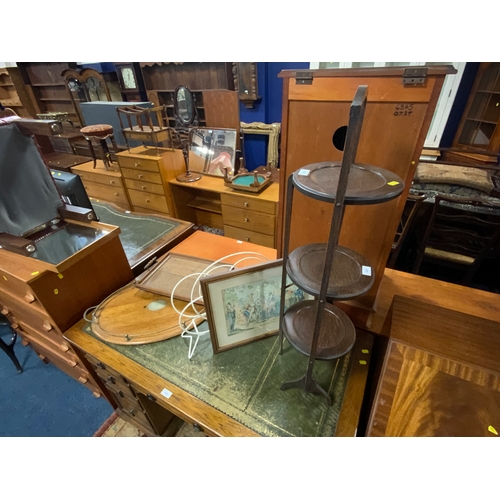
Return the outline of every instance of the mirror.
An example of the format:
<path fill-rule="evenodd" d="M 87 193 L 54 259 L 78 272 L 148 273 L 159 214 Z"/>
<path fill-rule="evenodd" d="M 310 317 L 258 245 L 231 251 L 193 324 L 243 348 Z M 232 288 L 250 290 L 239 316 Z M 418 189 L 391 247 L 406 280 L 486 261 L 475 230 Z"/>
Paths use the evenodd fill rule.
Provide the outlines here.
<path fill-rule="evenodd" d="M 108 101 L 108 97 L 100 80 L 92 76 L 85 79 L 85 84 L 88 92 L 89 100 L 92 101 Z"/>
<path fill-rule="evenodd" d="M 189 170 L 215 176 L 224 177 L 225 172 L 232 177 L 234 173 L 236 150 L 236 130 L 232 129 L 219 129 L 195 128 L 190 131 L 189 158 Z"/>
<path fill-rule="evenodd" d="M 198 125 L 198 120 L 197 111 L 193 95 L 187 87 L 181 85 L 176 88 L 174 95 L 174 109 L 176 121 L 176 126 L 181 126 Z"/>

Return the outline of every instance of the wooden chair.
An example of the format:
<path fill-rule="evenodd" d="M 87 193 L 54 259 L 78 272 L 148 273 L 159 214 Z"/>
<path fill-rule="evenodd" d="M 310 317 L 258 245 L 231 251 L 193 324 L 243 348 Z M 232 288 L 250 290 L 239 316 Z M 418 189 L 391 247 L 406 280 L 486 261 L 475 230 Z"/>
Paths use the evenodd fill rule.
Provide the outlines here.
<path fill-rule="evenodd" d="M 475 273 L 483 261 L 488 258 L 494 258 L 500 255 L 500 204 L 488 203 L 478 198 L 470 198 L 466 199 L 442 195 L 437 195 L 431 215 L 423 238 L 420 244 L 413 270 L 415 274 L 419 273 L 423 260 L 435 262 L 465 270 L 465 275 L 462 281 L 464 285 L 469 284 Z"/>
<path fill-rule="evenodd" d="M 409 194 L 402 215 L 392 246 L 391 252 L 387 263 L 387 267 L 394 268 L 398 257 L 401 251 L 403 245 L 414 224 L 415 218 L 419 210 L 419 209 L 425 198 L 424 194 L 416 195 Z"/>
<path fill-rule="evenodd" d="M 0 330 L 3 334 L 4 330 L 12 335 L 10 343 L 8 345 L 0 336 L 0 349 L 4 351 L 7 354 L 14 364 L 19 374 L 23 372 L 22 368 L 16 355 L 14 351 L 14 347 L 17 337 L 17 333 L 12 327 L 7 317 L 0 313 Z"/>
<path fill-rule="evenodd" d="M 166 126 L 167 120 L 165 105 L 147 108 L 131 105 L 133 106 L 117 107 L 116 110 L 118 115 L 121 128 L 129 149 L 129 145 L 128 140 L 140 140 L 142 143 L 153 142 L 157 148 L 161 142 L 171 141 L 172 137 L 170 127 Z M 127 126 L 123 127 L 122 116 L 126 119 Z"/>

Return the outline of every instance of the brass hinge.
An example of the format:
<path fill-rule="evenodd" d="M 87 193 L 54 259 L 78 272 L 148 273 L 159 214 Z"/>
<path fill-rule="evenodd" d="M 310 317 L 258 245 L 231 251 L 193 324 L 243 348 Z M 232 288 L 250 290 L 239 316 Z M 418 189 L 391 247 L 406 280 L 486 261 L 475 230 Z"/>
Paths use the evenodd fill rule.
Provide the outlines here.
<path fill-rule="evenodd" d="M 421 68 L 406 68 L 403 73 L 403 77 L 402 82 L 404 86 L 424 85 L 426 80 L 428 69 L 426 66 Z"/>
<path fill-rule="evenodd" d="M 296 84 L 299 85 L 311 85 L 313 81 L 313 79 L 312 72 L 301 72 L 297 71 L 295 79 L 296 79 Z"/>

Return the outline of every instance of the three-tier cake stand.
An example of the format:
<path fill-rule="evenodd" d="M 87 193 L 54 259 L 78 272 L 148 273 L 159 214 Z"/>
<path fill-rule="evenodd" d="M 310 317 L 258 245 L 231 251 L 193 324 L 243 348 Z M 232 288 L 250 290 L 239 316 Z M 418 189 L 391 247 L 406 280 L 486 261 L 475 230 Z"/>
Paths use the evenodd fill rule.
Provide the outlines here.
<path fill-rule="evenodd" d="M 289 177 L 287 187 L 283 255 L 283 272 L 281 294 L 279 340 L 282 355 L 284 336 L 295 349 L 309 357 L 307 371 L 302 377 L 282 383 L 281 389 L 300 388 L 305 391 L 325 396 L 329 405 L 333 403 L 330 394 L 313 379 L 314 360 L 333 360 L 346 354 L 353 348 L 356 338 L 356 331 L 354 325 L 347 315 L 330 301 L 351 299 L 368 291 L 375 279 L 372 267 L 366 258 L 353 250 L 338 244 L 344 212 L 345 205 L 365 205 L 382 203 L 394 199 L 402 193 L 404 186 L 403 180 L 395 174 L 383 168 L 355 163 L 355 159 L 367 100 L 367 86 L 359 86 L 351 106 L 342 162 L 321 162 L 308 165 L 296 171 Z M 308 197 L 334 205 L 330 234 L 327 243 L 312 243 L 297 248 L 289 253 L 289 243 L 294 189 Z M 304 300 L 293 305 L 285 311 L 285 299 L 287 275 L 296 286 L 313 296 L 315 300 Z"/>

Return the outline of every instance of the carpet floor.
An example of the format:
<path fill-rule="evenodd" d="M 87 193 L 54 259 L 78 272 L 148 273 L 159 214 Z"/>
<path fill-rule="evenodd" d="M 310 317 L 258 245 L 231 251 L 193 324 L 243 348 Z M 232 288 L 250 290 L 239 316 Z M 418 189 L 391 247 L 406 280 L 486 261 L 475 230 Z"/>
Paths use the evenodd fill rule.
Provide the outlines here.
<path fill-rule="evenodd" d="M 92 437 L 113 411 L 111 405 L 103 398 L 95 398 L 92 392 L 53 365 L 43 363 L 31 348 L 22 346 L 19 337 L 15 346 L 15 352 L 24 371 L 19 375 L 13 363 L 4 352 L 0 350 L 0 437 Z M 11 340 L 6 330 L 0 330 L 0 334 L 7 343 Z"/>
<path fill-rule="evenodd" d="M 103 424 L 94 435 L 94 437 L 144 437 L 144 433 L 137 428 L 135 426 L 119 417 L 116 413 L 113 413 Z M 174 437 L 207 437 L 203 432 L 197 430 L 191 425 L 184 423 L 176 433 Z"/>

